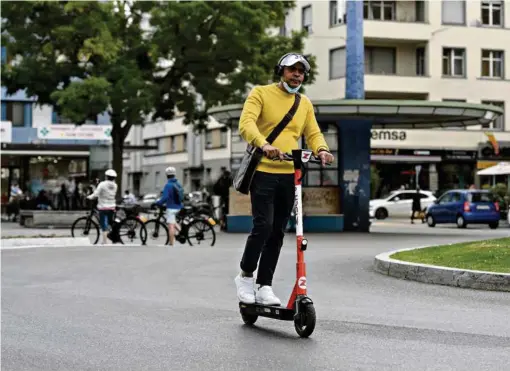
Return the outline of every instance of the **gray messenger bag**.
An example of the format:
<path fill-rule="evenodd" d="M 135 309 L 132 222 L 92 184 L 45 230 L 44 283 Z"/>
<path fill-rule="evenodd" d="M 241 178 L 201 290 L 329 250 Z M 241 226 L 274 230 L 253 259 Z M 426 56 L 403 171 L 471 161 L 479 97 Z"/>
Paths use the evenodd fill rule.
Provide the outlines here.
<path fill-rule="evenodd" d="M 243 194 L 249 194 L 250 186 L 257 167 L 261 160 L 264 154 L 260 148 L 248 145 L 239 168 L 234 178 L 233 183 L 235 190 Z M 273 130 L 265 140 L 271 145 L 277 137 L 284 129 L 292 119 L 298 108 L 301 98 L 300 94 L 296 93 L 294 103 L 292 107 L 280 122 Z"/>

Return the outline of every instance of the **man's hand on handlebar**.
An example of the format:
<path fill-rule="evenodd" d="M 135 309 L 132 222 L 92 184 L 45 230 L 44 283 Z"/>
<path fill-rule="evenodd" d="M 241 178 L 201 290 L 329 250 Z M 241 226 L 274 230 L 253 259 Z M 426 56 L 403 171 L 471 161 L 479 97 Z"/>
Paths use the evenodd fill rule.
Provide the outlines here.
<path fill-rule="evenodd" d="M 320 151 L 318 155 L 318 156 L 321 160 L 323 166 L 327 165 L 325 164 L 330 164 L 334 162 L 334 156 L 330 153 L 326 151 Z"/>
<path fill-rule="evenodd" d="M 279 149 L 267 143 L 261 147 L 262 150 L 265 156 L 270 159 L 274 159 L 278 158 L 282 160 L 284 155 Z"/>

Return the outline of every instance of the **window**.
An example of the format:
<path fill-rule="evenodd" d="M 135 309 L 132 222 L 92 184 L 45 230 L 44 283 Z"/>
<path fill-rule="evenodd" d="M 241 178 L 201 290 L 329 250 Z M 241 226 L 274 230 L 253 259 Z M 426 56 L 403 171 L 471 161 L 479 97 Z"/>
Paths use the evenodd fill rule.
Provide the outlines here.
<path fill-rule="evenodd" d="M 486 26 L 492 26 L 503 27 L 503 9 L 504 5 L 503 1 L 499 0 L 494 0 L 490 1 L 482 1 L 481 8 L 481 12 L 482 24 Z"/>
<path fill-rule="evenodd" d="M 23 127 L 25 119 L 24 108 L 24 103 L 18 102 L 6 102 L 6 120 L 11 122 L 13 127 Z"/>
<path fill-rule="evenodd" d="M 504 113 L 494 121 L 487 126 L 486 128 L 496 129 L 500 130 L 504 130 L 505 128 L 505 113 Z M 485 100 L 480 103 L 491 105 L 502 108 L 505 110 L 505 102 L 503 101 L 493 101 Z"/>
<path fill-rule="evenodd" d="M 452 197 L 452 195 L 451 193 L 447 193 L 438 200 L 438 204 L 444 204 L 449 203 Z"/>
<path fill-rule="evenodd" d="M 339 186 L 338 172 L 338 168 L 332 166 L 336 166 L 337 161 L 336 160 L 333 165 L 326 168 L 321 168 L 321 166 L 316 164 L 309 164 L 303 183 L 304 186 Z M 338 159 L 338 139 L 337 128 L 335 124 L 321 123 L 319 124 L 332 154 Z M 307 148 L 304 137 L 302 143 L 303 143 L 302 148 Z"/>
<path fill-rule="evenodd" d="M 331 0 L 329 3 L 329 9 L 330 27 L 332 27 L 345 23 L 345 8 L 345 4 L 342 0 L 339 5 L 339 0 Z M 340 10 L 339 8 L 340 5 Z"/>
<path fill-rule="evenodd" d="M 504 51 L 488 50 L 482 50 L 481 76 L 485 77 L 498 78 L 502 79 L 504 76 Z"/>
<path fill-rule="evenodd" d="M 425 22 L 425 1 L 423 0 L 416 0 L 415 3 L 415 21 L 418 22 Z"/>
<path fill-rule="evenodd" d="M 285 15 L 284 24 L 280 27 L 279 34 L 281 36 L 286 36 L 288 35 L 288 31 L 290 28 L 288 24 L 289 18 L 289 14 L 287 11 Z"/>
<path fill-rule="evenodd" d="M 442 0 L 442 24 L 457 25 L 465 25 L 466 21 L 466 9 L 464 0 Z"/>
<path fill-rule="evenodd" d="M 181 135 L 177 135 L 170 137 L 172 138 L 171 145 L 171 151 L 172 153 L 176 153 L 185 152 L 186 150 L 186 145 L 187 135 L 185 134 L 179 134 Z"/>
<path fill-rule="evenodd" d="M 364 1 L 364 19 L 371 20 L 379 20 L 390 21 L 395 20 L 396 8 L 396 1 Z"/>
<path fill-rule="evenodd" d="M 389 47 L 365 47 L 365 73 L 372 74 L 396 74 L 396 49 Z"/>
<path fill-rule="evenodd" d="M 302 28 L 307 31 L 308 34 L 312 33 L 312 9 L 311 5 L 309 5 L 302 8 Z"/>
<path fill-rule="evenodd" d="M 467 196 L 468 202 L 474 202 L 472 203 L 481 202 L 494 202 L 494 195 L 488 192 L 487 193 L 477 192 L 469 192 Z"/>
<path fill-rule="evenodd" d="M 145 152 L 145 156 L 150 156 L 159 154 L 159 138 L 152 138 L 154 139 L 150 139 L 144 140 L 144 144 L 147 146 L 154 146 L 157 148 L 153 149 L 147 149 Z"/>
<path fill-rule="evenodd" d="M 443 76 L 448 76 L 465 77 L 465 48 L 443 48 Z"/>
<path fill-rule="evenodd" d="M 208 149 L 213 149 L 226 148 L 227 146 L 227 131 L 224 129 L 213 129 L 211 130 L 207 130 L 205 136 L 205 142 L 206 140 L 205 148 Z"/>
<path fill-rule="evenodd" d="M 416 48 L 416 75 L 419 76 L 425 76 L 425 48 L 423 47 L 418 47 L 420 48 Z"/>
<path fill-rule="evenodd" d="M 330 50 L 329 61 L 329 79 L 336 79 L 345 77 L 346 71 L 346 58 L 345 47 Z"/>

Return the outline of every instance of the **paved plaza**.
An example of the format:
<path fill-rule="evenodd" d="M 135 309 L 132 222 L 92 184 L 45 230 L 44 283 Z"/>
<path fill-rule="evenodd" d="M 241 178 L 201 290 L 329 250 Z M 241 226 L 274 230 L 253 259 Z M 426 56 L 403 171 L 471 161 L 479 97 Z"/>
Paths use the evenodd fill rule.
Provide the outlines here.
<path fill-rule="evenodd" d="M 374 224 L 371 234 L 308 235 L 310 246 L 306 253 L 309 295 L 314 300 L 318 318 L 315 331 L 310 339 L 299 339 L 291 323 L 260 318 L 253 328 L 242 325 L 233 281 L 246 236 L 221 234 L 215 247 L 191 247 L 183 245 L 170 249 L 159 247 L 124 247 L 116 245 L 63 248 L 39 248 L 2 251 L 2 370 L 236 370 L 259 369 L 294 370 L 504 370 L 510 363 L 510 323 L 508 319 L 510 294 L 501 292 L 488 292 L 431 285 L 395 279 L 375 273 L 372 267 L 375 254 L 395 249 L 494 237 L 508 236 L 510 230 L 436 228 L 389 221 Z M 275 291 L 286 303 L 295 277 L 295 252 L 293 236 L 288 235 L 274 282 Z"/>

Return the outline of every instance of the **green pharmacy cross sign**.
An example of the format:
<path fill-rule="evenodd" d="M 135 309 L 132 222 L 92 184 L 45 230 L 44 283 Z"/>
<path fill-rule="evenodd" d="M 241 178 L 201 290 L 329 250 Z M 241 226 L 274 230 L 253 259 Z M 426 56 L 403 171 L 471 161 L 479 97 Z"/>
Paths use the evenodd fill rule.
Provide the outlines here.
<path fill-rule="evenodd" d="M 104 132 L 107 137 L 111 137 L 111 132 L 113 131 L 109 128 L 106 128 Z"/>
<path fill-rule="evenodd" d="M 44 137 L 48 135 L 50 131 L 45 127 L 39 132 L 44 136 Z"/>

